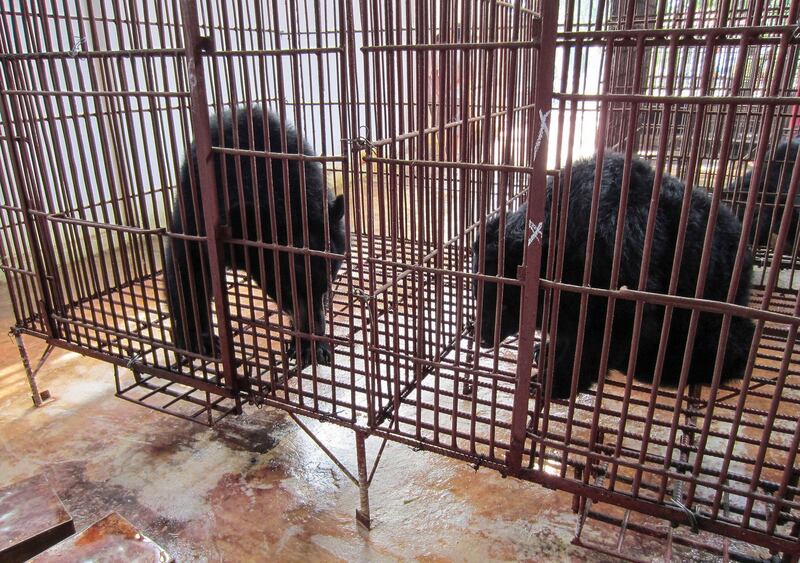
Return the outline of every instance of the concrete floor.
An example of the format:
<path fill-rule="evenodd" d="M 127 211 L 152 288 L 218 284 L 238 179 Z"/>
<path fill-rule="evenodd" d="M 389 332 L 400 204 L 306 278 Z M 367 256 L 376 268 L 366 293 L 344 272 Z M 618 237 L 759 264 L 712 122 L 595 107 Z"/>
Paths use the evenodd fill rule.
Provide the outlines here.
<path fill-rule="evenodd" d="M 468 464 L 388 443 L 371 489 L 373 528 L 369 533 L 357 527 L 353 515 L 358 502 L 358 490 L 281 410 L 247 408 L 245 415 L 229 418 L 213 430 L 116 399 L 111 365 L 56 350 L 39 375 L 40 388 L 50 390 L 56 399 L 40 409 L 34 409 L 13 339 L 0 338 L 0 484 L 44 473 L 71 513 L 79 531 L 112 510 L 120 513 L 170 552 L 178 561 L 337 560 L 355 561 L 450 560 L 607 561 L 611 558 L 570 545 L 577 519 L 570 509 L 572 497 L 481 469 L 477 473 Z M 324 442 L 351 467 L 355 467 L 352 432 L 333 425 L 312 423 Z M 5 287 L 0 285 L 0 327 L 13 323 Z M 26 339 L 33 360 L 45 349 L 39 340 Z M 638 555 L 655 557 L 659 550 L 641 544 Z M 379 443 L 368 440 L 368 456 L 371 460 Z"/>

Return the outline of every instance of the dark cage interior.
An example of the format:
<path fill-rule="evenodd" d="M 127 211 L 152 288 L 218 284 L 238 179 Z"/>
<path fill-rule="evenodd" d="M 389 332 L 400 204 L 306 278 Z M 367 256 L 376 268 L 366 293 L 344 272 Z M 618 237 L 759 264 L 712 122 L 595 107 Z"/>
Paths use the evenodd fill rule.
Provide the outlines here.
<path fill-rule="evenodd" d="M 800 554 L 800 347 L 796 344 L 800 315 L 800 32 L 800 2 L 787 0 L 696 2 L 689 0 L 517 0 L 230 2 L 211 0 L 31 3 L 15 0 L 0 7 L 0 258 L 17 323 L 12 331 L 114 363 L 119 397 L 208 425 L 255 402 L 345 426 L 357 431 L 359 483 L 365 490 L 363 441 L 367 435 L 399 441 L 576 494 L 577 542 L 620 555 L 629 534 L 641 533 L 726 555 L 732 547 L 751 557 Z M 619 535 L 611 544 L 589 540 L 583 530 L 597 520 L 618 525 Z"/>

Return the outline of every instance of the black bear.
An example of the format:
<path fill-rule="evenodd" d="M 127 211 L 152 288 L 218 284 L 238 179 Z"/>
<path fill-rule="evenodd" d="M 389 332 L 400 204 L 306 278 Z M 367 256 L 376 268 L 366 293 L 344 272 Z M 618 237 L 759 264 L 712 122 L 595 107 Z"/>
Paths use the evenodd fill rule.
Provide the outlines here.
<path fill-rule="evenodd" d="M 564 246 L 563 283 L 582 285 L 596 161 L 592 158 L 574 162 L 570 186 L 565 240 L 557 243 Z M 649 162 L 636 158 L 632 161 L 618 287 L 638 288 L 646 227 L 655 173 Z M 609 288 L 625 158 L 618 154 L 607 154 L 603 164 L 590 284 L 597 288 Z M 668 291 L 683 199 L 687 190 L 678 179 L 665 175 L 661 183 L 646 291 L 665 295 Z M 722 204 L 717 216 L 711 251 L 711 261 L 703 296 L 707 300 L 725 301 L 730 284 L 741 230 L 740 221 Z M 554 365 L 553 398 L 569 397 L 577 341 L 580 304 L 580 294 L 564 291 L 560 295 Z M 691 201 L 677 288 L 677 295 L 694 296 L 698 277 L 702 247 L 711 201 L 707 191 L 695 189 L 688 192 Z M 607 305 L 607 298 L 592 295 L 588 301 L 586 327 L 579 373 L 578 392 L 587 390 L 598 375 Z M 722 320 L 719 314 L 701 313 L 688 376 L 691 383 L 711 382 Z M 664 306 L 644 303 L 635 374 L 636 379 L 652 382 L 665 310 Z M 616 302 L 607 368 L 627 372 L 635 313 L 635 302 L 620 299 Z M 722 374 L 723 380 L 739 378 L 743 375 L 754 330 L 753 322 L 745 318 L 732 317 Z M 674 308 L 661 380 L 663 384 L 673 386 L 679 381 L 691 313 L 688 309 Z M 506 216 L 504 277 L 515 278 L 530 231 L 525 226 L 526 208 L 524 204 Z M 503 339 L 519 331 L 521 287 L 506 284 L 503 289 L 499 338 Z M 497 283 L 484 282 L 480 335 L 484 347 L 493 346 Z M 497 275 L 499 217 L 493 216 L 486 223 L 485 274 Z M 743 262 L 735 303 L 747 306 L 751 282 L 752 260 L 749 251 Z M 550 212 L 553 182 L 548 182 L 542 244 L 542 264 L 546 263 L 549 246 Z M 478 242 L 473 245 L 473 272 L 480 271 L 481 263 Z M 537 327 L 541 327 L 543 292 L 540 291 Z"/>
<path fill-rule="evenodd" d="M 780 228 L 782 215 L 787 204 L 787 195 L 800 147 L 800 135 L 791 140 L 780 143 L 776 149 L 773 157 L 761 171 L 762 178 L 766 178 L 758 186 L 755 212 L 752 223 L 749 241 L 754 247 L 767 244 L 772 233 L 777 234 Z M 726 199 L 732 200 L 732 206 L 741 220 L 743 220 L 753 171 L 751 170 L 725 188 Z M 800 189 L 791 203 L 793 209 L 790 215 L 787 240 L 790 248 L 795 239 L 800 221 Z"/>
<path fill-rule="evenodd" d="M 344 196 L 334 197 L 325 180 L 320 162 L 228 155 L 213 153 L 217 185 L 220 195 L 219 207 L 226 216 L 231 238 L 285 245 L 289 244 L 289 224 L 293 235 L 292 246 L 324 251 L 326 238 L 324 216 L 327 207 L 330 252 L 341 254 L 345 252 Z M 330 280 L 326 258 L 310 256 L 311 303 L 308 298 L 305 255 L 237 244 L 225 253 L 225 265 L 231 269 L 242 271 L 269 296 L 277 301 L 280 288 L 280 308 L 292 316 L 294 329 L 310 334 L 309 309 L 314 318 L 314 334 L 324 334 L 324 299 L 341 265 L 341 260 L 330 260 Z M 165 258 L 165 277 L 175 345 L 190 352 L 212 354 L 212 329 L 209 317 L 212 294 L 205 246 L 195 241 L 173 237 L 168 246 Z M 230 110 L 225 112 L 221 131 L 216 117 L 210 119 L 212 145 L 264 152 L 299 154 L 297 130 L 289 124 L 285 127 L 286 147 L 282 143 L 282 129 L 279 117 L 257 106 L 238 108 L 235 120 Z M 170 223 L 171 232 L 189 235 L 203 234 L 203 204 L 196 175 L 190 182 L 190 167 L 184 162 L 180 172 L 179 189 Z M 318 341 L 316 345 L 316 360 L 327 365 L 331 358 L 329 345 Z M 304 366 L 311 362 L 312 341 L 303 338 L 299 362 Z M 302 191 L 306 198 L 308 233 L 303 230 Z M 301 153 L 314 157 L 312 147 L 304 142 Z M 196 149 L 192 143 L 191 158 L 196 164 Z M 285 205 L 287 188 L 289 195 L 289 217 Z M 293 340 L 288 352 L 296 356 Z M 284 176 L 284 167 L 288 167 L 288 181 Z M 197 193 L 193 196 L 192 184 L 196 186 Z M 278 272 L 274 266 L 277 252 Z"/>

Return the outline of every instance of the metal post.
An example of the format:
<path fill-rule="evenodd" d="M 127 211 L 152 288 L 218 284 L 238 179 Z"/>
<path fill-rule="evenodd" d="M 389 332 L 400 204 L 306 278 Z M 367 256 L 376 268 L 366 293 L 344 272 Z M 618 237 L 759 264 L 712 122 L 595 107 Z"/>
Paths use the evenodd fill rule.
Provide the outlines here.
<path fill-rule="evenodd" d="M 356 519 L 358 523 L 364 526 L 367 530 L 371 529 L 371 523 L 369 501 L 369 476 L 367 470 L 365 446 L 365 441 L 366 437 L 364 431 L 356 430 L 355 432 L 358 475 L 358 482 L 360 506 L 356 511 Z"/>
<path fill-rule="evenodd" d="M 212 48 L 210 38 L 201 36 L 196 2 L 192 0 L 181 0 L 181 7 L 185 46 L 191 98 L 192 128 L 196 152 L 197 177 L 199 182 L 203 204 L 204 219 L 215 309 L 218 321 L 220 347 L 223 370 L 223 378 L 227 386 L 234 391 L 238 413 L 241 409 L 234 363 L 233 340 L 228 305 L 227 293 L 225 288 L 224 241 L 226 237 L 226 230 L 222 222 L 212 151 L 208 104 L 203 62 L 203 54 Z"/>
<path fill-rule="evenodd" d="M 36 373 L 32 370 L 27 352 L 21 333 L 18 331 L 14 331 L 15 339 L 18 349 L 25 371 L 32 394 L 31 397 L 36 408 L 41 407 L 47 400 L 51 398 L 49 391 L 39 391 L 36 381 Z"/>
<path fill-rule="evenodd" d="M 516 474 L 520 470 L 526 435 L 528 405 L 530 393 L 530 383 L 535 341 L 535 324 L 538 300 L 541 247 L 534 231 L 526 230 L 526 240 L 530 241 L 527 249 L 524 270 L 522 274 L 524 281 L 520 318 L 524 320 L 520 332 L 513 410 L 512 415 L 510 448 L 506 456 L 506 463 L 510 474 Z M 552 104 L 555 57 L 555 43 L 557 27 L 558 2 L 547 0 L 542 3 L 542 35 L 537 64 L 537 90 L 535 96 L 535 106 L 538 112 L 536 124 L 541 130 L 533 156 L 532 182 L 526 220 L 526 226 L 543 222 L 545 202 L 547 154 L 547 134 L 548 120 Z"/>

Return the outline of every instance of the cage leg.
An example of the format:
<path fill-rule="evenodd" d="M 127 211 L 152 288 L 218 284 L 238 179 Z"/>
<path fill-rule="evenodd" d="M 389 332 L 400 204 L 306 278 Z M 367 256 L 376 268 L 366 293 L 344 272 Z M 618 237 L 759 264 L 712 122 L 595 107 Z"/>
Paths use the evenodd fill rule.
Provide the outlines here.
<path fill-rule="evenodd" d="M 367 471 L 367 467 L 365 445 L 365 435 L 362 431 L 356 430 L 355 433 L 358 476 L 358 484 L 360 505 L 356 512 L 356 521 L 368 530 L 371 528 L 371 524 L 369 500 L 369 491 L 370 479 Z"/>
<path fill-rule="evenodd" d="M 32 369 L 22 335 L 19 331 L 14 331 L 15 340 L 31 391 L 31 397 L 35 407 L 41 407 L 47 400 L 51 399 L 50 391 L 44 390 L 40 391 L 36 380 L 36 376 L 39 370 L 46 360 L 53 348 L 52 345 L 48 345 L 39 362 L 36 369 Z"/>

